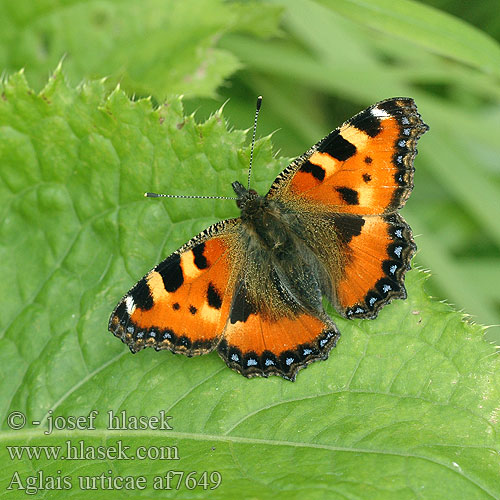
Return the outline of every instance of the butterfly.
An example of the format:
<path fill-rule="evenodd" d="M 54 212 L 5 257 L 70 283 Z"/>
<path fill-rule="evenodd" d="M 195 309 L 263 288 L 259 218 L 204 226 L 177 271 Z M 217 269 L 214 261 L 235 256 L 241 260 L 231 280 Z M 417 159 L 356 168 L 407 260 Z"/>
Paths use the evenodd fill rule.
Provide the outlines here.
<path fill-rule="evenodd" d="M 120 301 L 109 319 L 109 330 L 126 344 L 134 354 L 147 346 L 195 357 L 216 350 L 229 367 L 247 377 L 278 375 L 293 382 L 298 371 L 312 362 L 326 359 L 340 337 L 339 329 L 323 307 L 324 296 L 344 318 L 375 318 L 382 307 L 393 299 L 406 299 L 404 277 L 416 248 L 410 227 L 398 212 L 412 192 L 417 140 L 429 128 L 422 120 L 412 99 L 399 97 L 384 100 L 365 109 L 336 129 L 295 160 L 278 175 L 265 197 L 235 181 L 232 185 L 241 213 L 239 217 L 218 222 L 198 234 L 151 270 Z"/>

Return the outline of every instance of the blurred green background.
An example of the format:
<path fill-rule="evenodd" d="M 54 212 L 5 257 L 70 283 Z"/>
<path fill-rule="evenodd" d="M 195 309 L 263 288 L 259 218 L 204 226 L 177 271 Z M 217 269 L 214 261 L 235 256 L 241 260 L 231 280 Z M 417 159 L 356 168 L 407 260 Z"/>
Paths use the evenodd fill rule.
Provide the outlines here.
<path fill-rule="evenodd" d="M 0 66 L 5 76 L 23 67 L 30 84 L 39 91 L 61 59 L 65 74 L 74 86 L 85 80 L 106 77 L 110 90 L 118 83 L 134 98 L 151 95 L 153 103 L 160 103 L 173 94 L 184 94 L 187 113 L 194 112 L 200 122 L 229 100 L 224 109 L 224 115 L 235 128 L 248 128 L 252 124 L 256 95 L 265 96 L 257 135 L 272 134 L 277 154 L 294 158 L 356 112 L 381 99 L 396 96 L 413 96 L 430 130 L 421 140 L 416 164 L 415 189 L 403 212 L 413 229 L 419 250 L 414 263 L 433 272 L 427 286 L 430 294 L 470 314 L 473 321 L 488 325 L 500 325 L 500 30 L 498 0 L 465 3 L 458 0 L 431 0 L 424 2 L 377 0 L 354 1 L 344 0 L 281 0 L 257 2 L 225 2 L 217 0 L 115 0 L 78 1 L 72 0 L 0 0 Z M 492 326 L 486 335 L 500 344 L 500 327 Z M 224 195 L 231 192 L 230 185 L 223 192 L 212 194 Z"/>

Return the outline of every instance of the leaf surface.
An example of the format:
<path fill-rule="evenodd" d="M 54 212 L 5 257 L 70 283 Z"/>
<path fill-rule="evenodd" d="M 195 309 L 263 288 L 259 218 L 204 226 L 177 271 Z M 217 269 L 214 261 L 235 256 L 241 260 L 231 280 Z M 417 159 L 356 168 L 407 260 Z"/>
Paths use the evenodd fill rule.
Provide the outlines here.
<path fill-rule="evenodd" d="M 246 133 L 228 129 L 220 110 L 203 123 L 183 114 L 181 99 L 172 99 L 156 110 L 148 99 L 131 102 L 119 88 L 108 95 L 102 82 L 92 82 L 74 89 L 57 69 L 40 95 L 31 90 L 21 72 L 12 76 L 0 87 L 0 195 L 2 202 L 0 223 L 1 299 L 0 405 L 3 472 L 0 481 L 1 496 L 18 498 L 29 477 L 70 477 L 70 490 L 42 491 L 49 498 L 82 498 L 80 477 L 114 478 L 111 489 L 103 479 L 92 498 L 151 497 L 155 484 L 164 489 L 153 493 L 160 498 L 275 498 L 286 493 L 288 498 L 500 498 L 499 474 L 500 369 L 494 347 L 483 340 L 483 328 L 468 323 L 447 305 L 431 300 L 424 291 L 425 273 L 414 269 L 407 276 L 408 299 L 387 305 L 376 320 L 351 321 L 336 319 L 343 336 L 327 361 L 317 362 L 300 372 L 294 384 L 279 378 L 249 380 L 229 370 L 215 353 L 194 359 L 146 349 L 134 356 L 106 330 L 108 317 L 116 302 L 147 270 L 213 221 L 238 214 L 233 202 L 214 200 L 145 200 L 142 192 L 231 195 L 230 182 L 245 179 L 249 156 Z M 286 161 L 273 158 L 270 137 L 257 142 L 253 182 L 258 191 L 264 193 Z M 110 430 L 109 412 L 130 417 L 167 415 L 173 430 Z M 121 459 L 88 455 L 82 460 L 66 459 L 73 449 L 108 450 L 120 441 L 130 457 L 148 449 L 152 458 Z M 93 409 L 98 413 L 92 428 L 67 428 L 44 434 L 54 417 L 87 416 Z M 145 476 L 146 489 L 120 490 L 117 478 Z M 221 473 L 221 485 L 207 478 L 207 490 L 185 479 L 190 471 L 199 482 L 204 471 Z M 8 427 L 7 418 L 14 412 L 26 414 L 26 425 L 18 431 Z M 41 446 L 60 446 L 65 459 L 47 458 Z M 169 470 L 185 473 L 178 489 L 173 478 L 168 491 L 165 476 Z M 40 457 L 19 456 L 20 445 L 36 446 Z"/>

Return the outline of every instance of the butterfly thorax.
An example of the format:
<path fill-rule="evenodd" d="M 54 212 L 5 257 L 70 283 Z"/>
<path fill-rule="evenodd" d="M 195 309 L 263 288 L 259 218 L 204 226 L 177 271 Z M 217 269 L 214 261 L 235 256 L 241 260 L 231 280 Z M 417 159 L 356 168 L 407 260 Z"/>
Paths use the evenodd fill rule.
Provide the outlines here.
<path fill-rule="evenodd" d="M 263 248 L 279 256 L 292 251 L 293 243 L 291 239 L 289 217 L 283 205 L 276 201 L 260 195 L 254 190 L 246 188 L 238 182 L 234 182 L 232 186 L 238 196 L 236 204 L 241 209 L 241 220 L 249 237 L 256 239 Z"/>

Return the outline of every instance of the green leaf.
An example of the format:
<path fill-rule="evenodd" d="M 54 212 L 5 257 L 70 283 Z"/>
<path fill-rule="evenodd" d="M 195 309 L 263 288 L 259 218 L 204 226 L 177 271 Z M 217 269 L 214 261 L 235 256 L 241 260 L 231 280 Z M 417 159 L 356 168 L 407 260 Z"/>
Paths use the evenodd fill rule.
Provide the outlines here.
<path fill-rule="evenodd" d="M 273 499 L 286 494 L 287 498 L 498 498 L 500 361 L 493 346 L 483 341 L 483 328 L 468 323 L 447 305 L 431 300 L 424 291 L 425 273 L 415 270 L 407 275 L 408 300 L 390 303 L 373 322 L 336 319 L 343 336 L 328 360 L 312 364 L 292 383 L 279 378 L 249 380 L 229 370 L 215 353 L 193 359 L 145 349 L 135 356 L 106 330 L 110 312 L 123 293 L 151 267 L 208 224 L 238 212 L 233 203 L 216 200 L 145 200 L 142 192 L 154 190 L 180 194 L 230 194 L 230 181 L 245 179 L 249 155 L 246 133 L 228 129 L 220 110 L 202 124 L 184 113 L 178 97 L 155 109 L 147 99 L 131 102 L 119 88 L 107 95 L 103 82 L 92 82 L 74 89 L 58 69 L 40 94 L 33 93 L 21 72 L 12 76 L 0 87 L 0 195 L 2 202 L 0 225 L 1 299 L 0 405 L 2 474 L 0 487 L 6 497 L 18 498 L 32 476 L 31 490 L 50 486 L 50 478 L 68 476 L 68 490 L 39 491 L 49 498 L 83 498 L 78 477 L 100 477 L 93 498 L 152 497 Z M 286 161 L 273 159 L 270 137 L 257 142 L 253 178 L 256 189 L 263 193 Z M 130 417 L 167 415 L 173 430 L 109 430 L 108 411 Z M 65 456 L 69 445 L 106 455 L 77 460 L 46 458 L 47 446 L 61 446 Z M 180 490 L 175 490 L 179 475 L 170 478 L 173 490 L 153 491 L 155 477 L 165 477 L 168 471 L 184 472 Z M 50 422 L 60 423 L 71 416 L 84 418 L 79 427 L 43 434 Z M 129 454 L 149 452 L 154 459 L 125 460 L 111 456 L 119 441 Z M 146 489 L 132 492 L 120 488 L 123 476 L 145 477 Z M 221 473 L 222 483 L 211 492 L 203 489 L 203 471 Z M 17 431 L 9 427 L 7 417 L 14 412 L 26 414 L 26 425 Z M 15 456 L 17 445 L 31 445 L 42 454 L 38 457 Z M 99 412 L 91 429 L 87 417 L 93 409 Z M 207 476 L 207 488 L 216 484 L 217 476 Z M 194 477 L 200 484 L 192 490 Z"/>
<path fill-rule="evenodd" d="M 138 95 L 153 95 L 160 102 L 168 95 L 178 94 L 213 97 L 218 86 L 241 65 L 231 52 L 217 48 L 218 41 L 226 32 L 245 31 L 257 36 L 268 36 L 276 33 L 281 8 L 271 6 L 250 4 L 228 3 L 218 0 L 144 0 L 140 2 L 133 0 L 90 0 L 82 1 L 48 0 L 18 4 L 5 0 L 0 0 L 0 66 L 5 70 L 16 71 L 24 67 L 28 77 L 38 88 L 42 86 L 50 70 L 64 57 L 67 75 L 74 84 L 89 78 L 110 77 L 114 85 L 119 80 L 123 87 Z"/>

